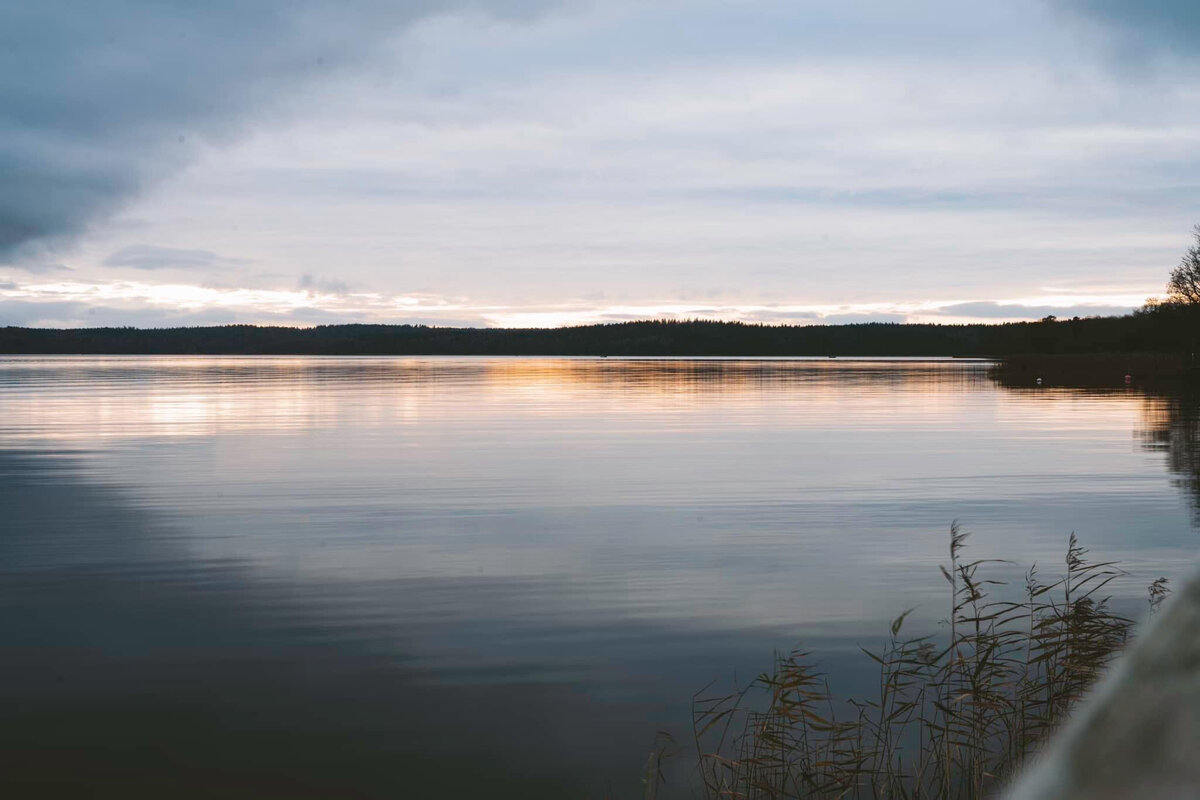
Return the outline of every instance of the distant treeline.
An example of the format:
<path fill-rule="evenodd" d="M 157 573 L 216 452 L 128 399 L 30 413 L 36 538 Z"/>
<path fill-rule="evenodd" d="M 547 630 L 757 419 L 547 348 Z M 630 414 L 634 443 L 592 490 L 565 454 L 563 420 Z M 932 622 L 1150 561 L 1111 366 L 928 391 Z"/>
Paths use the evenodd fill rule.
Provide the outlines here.
<path fill-rule="evenodd" d="M 706 321 L 647 321 L 546 329 L 443 328 L 420 325 L 341 325 L 298 328 L 239 325 L 161 329 L 113 328 L 79 329 L 44 329 L 9 327 L 0 329 L 0 354 L 228 354 L 385 355 L 798 356 L 996 356 L 1020 354 L 1150 352 L 1191 353 L 1200 330 L 1200 308 L 1168 306 L 1120 317 L 1080 318 L 1017 323 L 952 325 L 875 323 L 828 326 L 782 326 Z"/>

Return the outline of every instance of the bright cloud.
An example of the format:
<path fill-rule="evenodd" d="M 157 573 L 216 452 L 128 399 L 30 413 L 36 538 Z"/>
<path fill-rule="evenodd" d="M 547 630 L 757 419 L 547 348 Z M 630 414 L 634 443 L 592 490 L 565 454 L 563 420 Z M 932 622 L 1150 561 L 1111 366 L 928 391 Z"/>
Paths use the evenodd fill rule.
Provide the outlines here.
<path fill-rule="evenodd" d="M 1126 313 L 1145 299 L 1134 295 L 1047 296 L 1001 301 L 944 301 L 917 303 L 866 303 L 833 305 L 688 303 L 679 302 L 609 305 L 576 302 L 554 305 L 485 305 L 434 296 L 324 291 L 311 287 L 294 290 L 223 289 L 184 284 L 162 284 L 127 281 L 94 282 L 59 281 L 0 285 L 0 311 L 16 318 L 16 324 L 69 326 L 114 325 L 123 313 L 148 325 L 249 323 L 307 325 L 341 322 L 388 323 L 399 319 L 420 324 L 466 326 L 549 327 L 646 319 L 715 319 L 773 323 L 807 324 L 876 321 L 925 321 L 946 322 L 1027 320 L 1052 314 L 1064 317 Z"/>

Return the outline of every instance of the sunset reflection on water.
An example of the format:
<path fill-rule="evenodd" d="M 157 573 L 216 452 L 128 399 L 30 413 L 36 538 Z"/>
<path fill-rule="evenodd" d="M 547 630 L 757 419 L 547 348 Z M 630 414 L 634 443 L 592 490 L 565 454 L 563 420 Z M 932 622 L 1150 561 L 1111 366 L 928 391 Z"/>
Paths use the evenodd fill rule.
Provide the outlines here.
<path fill-rule="evenodd" d="M 426 416 L 445 419 L 467 416 L 499 423 L 516 415 L 671 415 L 684 425 L 691 416 L 702 427 L 736 420 L 742 423 L 819 427 L 854 413 L 860 425 L 891 425 L 898 414 L 914 423 L 948 412 L 981 410 L 961 403 L 964 390 L 987 385 L 986 362 L 890 360 L 725 360 L 505 358 L 115 357 L 0 358 L 0 388 L 7 412 L 0 433 L 12 441 L 33 438 L 93 439 L 210 435 L 240 431 L 291 431 L 318 428 L 390 426 Z M 1136 398 L 1052 392 L 997 400 L 997 409 L 1011 408 L 1018 416 L 1037 404 L 1060 422 L 1105 425 L 1125 423 Z M 1061 396 L 1089 406 L 1085 415 L 1056 401 Z M 804 412 L 796 414 L 770 414 L 772 407 Z M 919 394 L 922 403 L 896 402 Z"/>
<path fill-rule="evenodd" d="M 973 531 L 972 555 L 1011 559 L 1010 578 L 1035 561 L 1051 574 L 1072 529 L 1099 559 L 1120 561 L 1130 573 L 1112 585 L 1119 603 L 1137 613 L 1149 579 L 1186 570 L 1196 547 L 1190 509 L 1189 401 L 1131 390 L 1095 392 L 996 386 L 983 362 L 933 361 L 436 358 L 52 358 L 0 359 L 0 468 L 9 516 L 0 551 L 6 589 L 0 609 L 4 693 L 25 699 L 2 744 L 31 763 L 65 743 L 61 730 L 100 731 L 113 714 L 129 723 L 114 738 L 134 753 L 148 724 L 196 760 L 257 774 L 235 755 L 240 747 L 276 747 L 263 757 L 329 787 L 351 772 L 369 797 L 396 790 L 452 751 L 462 730 L 481 759 L 506 765 L 470 791 L 499 780 L 516 796 L 555 796 L 635 778 L 655 729 L 685 727 L 691 693 L 712 679 L 762 669 L 774 648 L 804 640 L 849 687 L 862 678 L 850 657 L 900 609 L 914 607 L 911 629 L 937 632 L 944 588 L 937 573 L 953 518 Z M 284 720 L 305 741 L 281 740 L 235 722 L 245 713 Z M 176 729 L 159 717 L 186 709 L 200 718 Z M 225 734 L 193 741 L 207 725 Z"/>

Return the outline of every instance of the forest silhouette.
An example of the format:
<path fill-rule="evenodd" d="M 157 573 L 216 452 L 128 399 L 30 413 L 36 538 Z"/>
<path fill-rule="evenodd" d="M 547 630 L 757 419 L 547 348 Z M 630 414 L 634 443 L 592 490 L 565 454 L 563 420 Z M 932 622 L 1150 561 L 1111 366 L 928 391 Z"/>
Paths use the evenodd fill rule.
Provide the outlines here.
<path fill-rule="evenodd" d="M 1122 317 L 1048 318 L 1033 322 L 958 325 L 879 323 L 839 325 L 770 325 L 697 320 L 683 321 L 658 320 L 557 328 L 456 328 L 419 325 L 335 325 L 304 328 L 239 325 L 150 329 L 133 328 L 49 329 L 9 327 L 0 329 L 0 354 L 46 354 L 479 355 L 640 356 L 933 356 L 990 357 L 1025 354 L 1125 353 L 1138 352 L 1180 354 L 1191 360 L 1200 330 L 1200 305 L 1162 303 Z"/>

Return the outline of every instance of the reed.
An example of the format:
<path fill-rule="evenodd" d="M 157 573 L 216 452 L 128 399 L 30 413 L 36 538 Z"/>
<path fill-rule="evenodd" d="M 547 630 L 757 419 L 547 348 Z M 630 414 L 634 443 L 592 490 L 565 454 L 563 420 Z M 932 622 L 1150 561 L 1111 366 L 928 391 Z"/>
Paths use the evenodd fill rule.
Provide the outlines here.
<path fill-rule="evenodd" d="M 1113 612 L 1102 589 L 1122 572 L 1112 562 L 1092 562 L 1074 534 L 1070 535 L 1062 576 L 1050 583 L 1043 582 L 1034 567 L 1027 571 L 1017 600 L 994 599 L 991 594 L 1002 583 L 982 577 L 989 561 L 964 558 L 967 535 L 954 523 L 949 532 L 949 562 L 940 569 L 947 583 L 949 612 L 944 636 L 904 636 L 905 611 L 894 620 L 882 649 L 861 651 L 879 667 L 878 687 L 873 696 L 838 701 L 808 652 L 799 650 L 777 655 L 773 669 L 743 689 L 717 696 L 695 696 L 693 704 L 694 737 L 704 791 L 709 798 L 786 798 L 982 798 L 993 794 L 1061 721 L 1129 638 L 1132 621 Z M 1168 593 L 1166 578 L 1151 583 L 1149 600 L 1152 613 Z"/>

